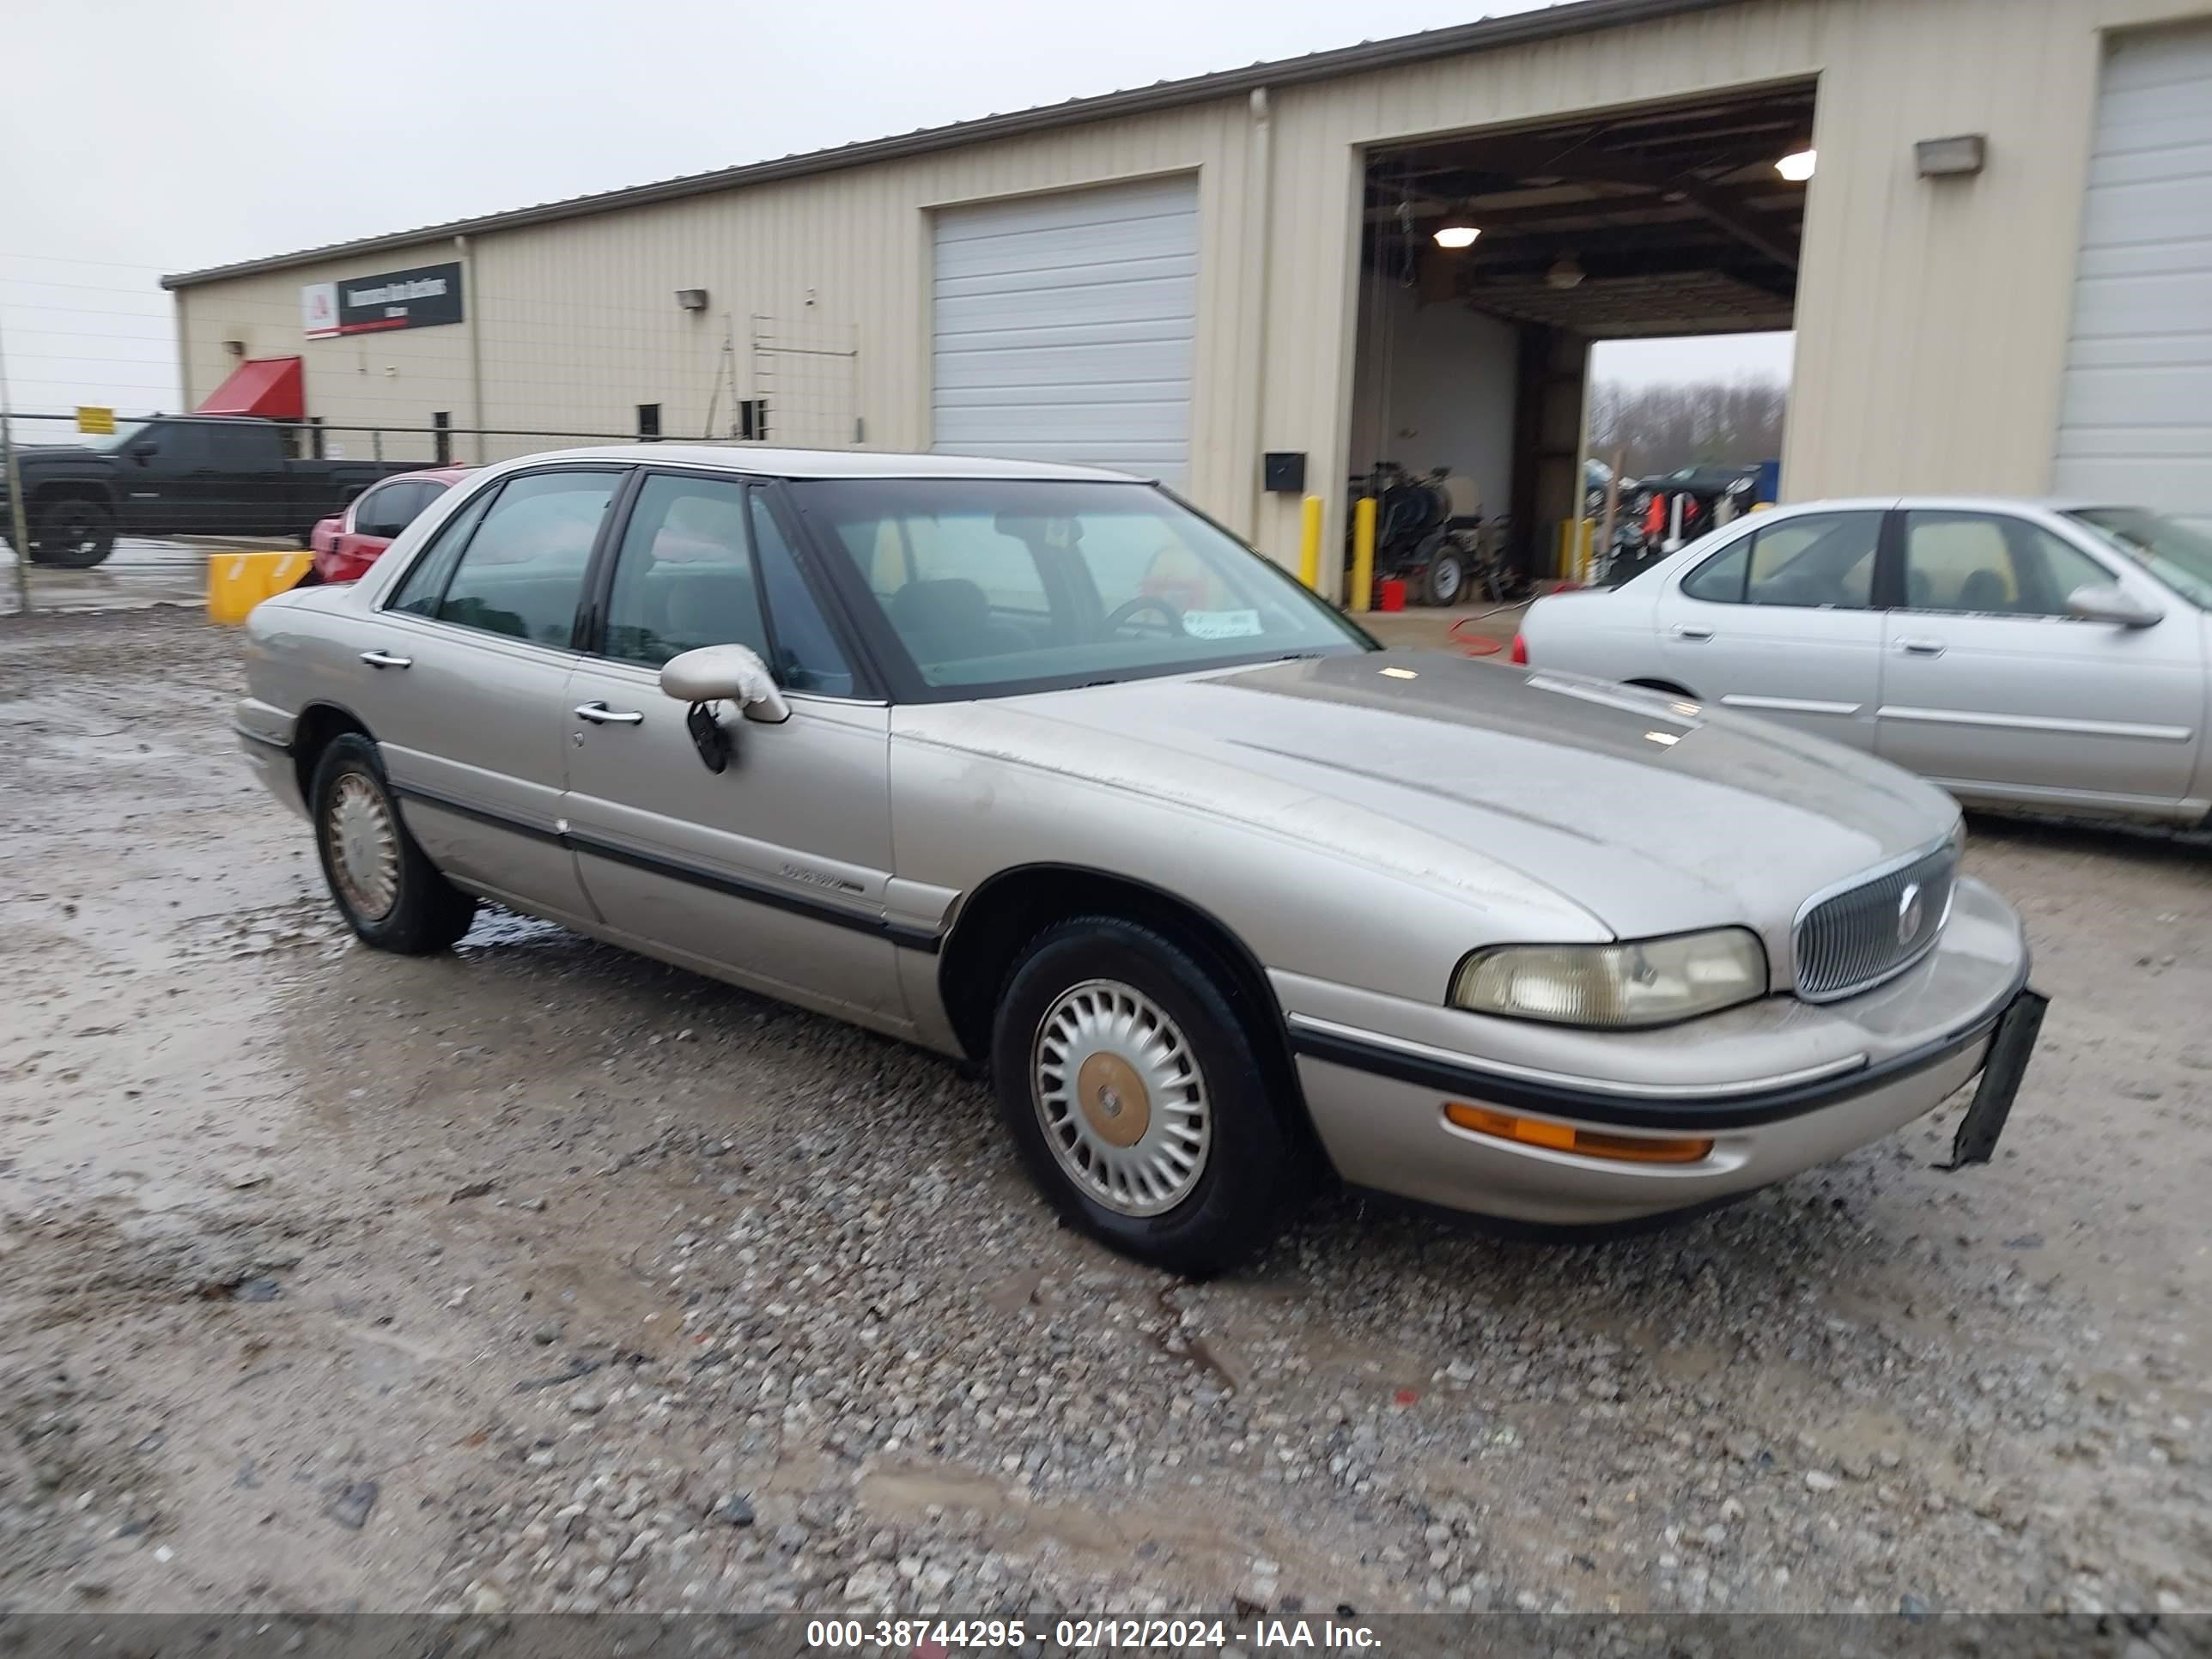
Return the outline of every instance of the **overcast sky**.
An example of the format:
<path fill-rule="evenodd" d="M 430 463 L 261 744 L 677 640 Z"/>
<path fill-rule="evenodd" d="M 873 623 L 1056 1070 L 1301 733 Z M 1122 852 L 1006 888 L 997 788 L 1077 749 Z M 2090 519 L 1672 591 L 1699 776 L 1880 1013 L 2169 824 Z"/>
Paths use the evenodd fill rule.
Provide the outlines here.
<path fill-rule="evenodd" d="M 157 275 L 457 218 L 1436 27 L 1534 6 L 1523 0 L 1119 0 L 1105 9 L 988 0 L 839 0 L 832 6 L 582 0 L 464 1 L 434 9 L 246 0 L 8 0 L 8 82 L 0 115 L 0 320 L 16 409 L 173 407 L 177 397 L 167 299 L 154 284 Z M 1648 379 L 1787 367 L 1786 336 L 1743 343 L 1658 343 L 1604 348 L 1600 371 Z"/>

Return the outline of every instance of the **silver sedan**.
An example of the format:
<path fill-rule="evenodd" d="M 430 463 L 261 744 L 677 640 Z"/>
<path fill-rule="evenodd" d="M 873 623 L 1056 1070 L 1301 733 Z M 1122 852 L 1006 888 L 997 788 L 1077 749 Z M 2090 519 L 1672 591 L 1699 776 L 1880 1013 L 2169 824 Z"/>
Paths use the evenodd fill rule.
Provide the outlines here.
<path fill-rule="evenodd" d="M 307 816 L 336 904 L 370 945 L 426 953 L 458 939 L 484 899 L 988 1066 L 1006 1127 L 1038 1185 L 1069 1218 L 1117 1249 L 1189 1273 L 1218 1271 L 1265 1243 L 1322 1177 L 1461 1210 L 1541 1224 L 1611 1224 L 1721 1202 L 1890 1133 L 1981 1077 L 1956 1155 L 1984 1158 L 2009 1107 L 2039 1017 L 2020 922 L 1997 895 L 1958 872 L 1959 812 L 1941 793 L 1869 757 L 1680 700 L 1443 655 L 1389 653 L 1270 564 L 1161 490 L 1110 473 L 1006 462 L 657 446 L 568 453 L 487 468 L 429 508 L 359 583 L 282 595 L 252 614 L 240 746 L 270 788 Z"/>
<path fill-rule="evenodd" d="M 1972 805 L 2123 816 L 2195 825 L 2212 813 L 2212 748 L 2204 738 L 2212 658 L 2212 536 L 2138 507 L 1975 498 L 1818 501 L 1753 516 L 1717 532 L 1614 590 L 1548 597 L 1530 610 L 1515 659 L 1645 686 L 1759 714 L 1908 768 Z"/>

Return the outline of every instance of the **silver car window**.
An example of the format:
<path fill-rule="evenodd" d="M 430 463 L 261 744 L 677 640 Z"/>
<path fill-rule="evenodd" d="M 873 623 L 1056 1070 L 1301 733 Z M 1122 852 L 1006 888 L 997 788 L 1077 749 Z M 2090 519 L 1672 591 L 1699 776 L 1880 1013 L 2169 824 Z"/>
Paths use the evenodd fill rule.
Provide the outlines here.
<path fill-rule="evenodd" d="M 657 667 L 684 651 L 717 644 L 743 644 L 768 658 L 769 644 L 744 521 L 744 485 L 678 475 L 656 475 L 643 482 L 625 526 L 608 600 L 605 653 L 611 658 Z"/>
<path fill-rule="evenodd" d="M 2092 558 L 2040 526 L 2013 515 L 1967 511 L 1916 509 L 1905 514 L 1905 574 L 1907 606 L 1911 610 L 1960 613 L 2047 617 L 2064 615 L 2067 596 L 2081 586 L 2110 585 L 2112 575 Z"/>
<path fill-rule="evenodd" d="M 1879 511 L 1853 511 L 1795 514 L 1764 526 L 1715 555 L 1683 580 L 1682 592 L 1690 598 L 1716 603 L 1862 610 L 1871 605 L 1873 577 L 1882 520 Z"/>
<path fill-rule="evenodd" d="M 518 477 L 507 483 L 466 543 L 434 613 L 440 621 L 554 647 L 569 646 L 586 566 L 607 508 L 623 477 L 620 471 L 562 471 Z"/>

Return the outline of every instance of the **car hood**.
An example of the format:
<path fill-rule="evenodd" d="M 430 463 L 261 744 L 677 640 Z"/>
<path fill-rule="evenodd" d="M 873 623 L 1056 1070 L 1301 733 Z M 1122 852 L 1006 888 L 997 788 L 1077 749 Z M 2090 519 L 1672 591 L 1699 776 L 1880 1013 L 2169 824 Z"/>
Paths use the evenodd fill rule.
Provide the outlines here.
<path fill-rule="evenodd" d="M 1012 757 L 1035 748 L 1042 764 L 1078 763 L 1120 786 L 1186 797 L 1201 778 L 1221 812 L 1264 814 L 1273 833 L 1298 833 L 1357 860 L 1392 863 L 1394 825 L 1414 832 L 1432 869 L 1438 842 L 1462 850 L 1466 872 L 1510 870 L 1562 896 L 1620 937 L 1638 937 L 1740 921 L 1779 944 L 1809 895 L 1942 838 L 1959 818 L 1950 798 L 1902 771 L 1847 749 L 1737 715 L 1612 684 L 1437 653 L 1386 652 L 1297 660 L 1215 675 L 1129 682 L 967 706 L 1004 711 L 989 741 Z"/>

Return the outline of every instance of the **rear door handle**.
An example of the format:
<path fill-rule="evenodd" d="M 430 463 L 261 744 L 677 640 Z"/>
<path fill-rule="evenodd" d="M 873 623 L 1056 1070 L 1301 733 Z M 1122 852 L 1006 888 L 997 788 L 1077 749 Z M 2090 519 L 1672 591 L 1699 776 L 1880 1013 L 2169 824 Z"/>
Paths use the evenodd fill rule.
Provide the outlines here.
<path fill-rule="evenodd" d="M 406 669 L 411 665 L 411 658 L 392 654 L 378 648 L 360 653 L 360 660 L 380 670 L 386 668 Z"/>
<path fill-rule="evenodd" d="M 645 717 L 641 712 L 612 710 L 604 702 L 596 701 L 577 706 L 574 712 L 580 717 L 592 723 L 632 725 L 641 724 Z"/>
<path fill-rule="evenodd" d="M 1713 636 L 1713 629 L 1706 627 L 1681 624 L 1677 624 L 1672 630 L 1675 636 L 1686 641 L 1699 641 L 1709 640 Z"/>
<path fill-rule="evenodd" d="M 1947 648 L 1945 641 L 1923 637 L 1901 638 L 1899 642 L 1899 649 L 1904 653 L 1932 658 L 1942 655 Z"/>

